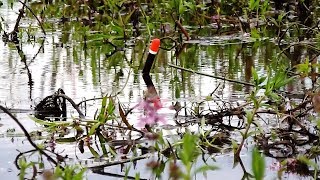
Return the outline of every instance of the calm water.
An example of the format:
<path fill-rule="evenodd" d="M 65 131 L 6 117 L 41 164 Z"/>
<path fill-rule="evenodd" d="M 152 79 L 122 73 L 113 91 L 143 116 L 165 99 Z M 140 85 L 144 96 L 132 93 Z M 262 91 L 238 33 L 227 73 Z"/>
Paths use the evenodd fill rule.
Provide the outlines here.
<path fill-rule="evenodd" d="M 16 47 L 11 44 L 5 44 L 0 40 L 0 70 L 1 74 L 0 89 L 0 103 L 10 108 L 30 110 L 43 98 L 55 92 L 58 88 L 62 88 L 68 96 L 72 98 L 75 102 L 79 102 L 85 98 L 101 97 L 107 94 L 114 94 L 122 90 L 118 97 L 120 102 L 127 107 L 132 107 L 142 99 L 146 87 L 141 76 L 141 69 L 145 58 L 141 58 L 145 46 L 140 44 L 145 40 L 133 39 L 128 42 L 125 51 L 118 52 L 106 60 L 102 47 L 88 48 L 85 52 L 81 43 L 75 40 L 71 33 L 65 43 L 65 35 L 71 31 L 62 31 L 62 25 L 55 25 L 55 31 L 48 31 L 45 37 L 40 32 L 35 34 L 37 40 L 28 42 L 26 34 L 22 34 L 22 44 L 21 48 L 27 59 L 27 64 L 32 76 L 33 84 L 28 84 L 28 75 L 25 65 L 21 60 Z M 185 102 L 196 102 L 206 97 L 219 85 L 216 93 L 223 100 L 241 103 L 248 92 L 250 92 L 250 88 L 204 76 L 184 72 L 168 67 L 168 63 L 177 63 L 200 72 L 221 76 L 232 79 L 250 82 L 251 76 L 251 66 L 255 67 L 260 75 L 266 72 L 266 66 L 271 64 L 272 59 L 278 51 L 271 39 L 263 40 L 257 48 L 248 35 L 240 34 L 216 36 L 198 37 L 188 43 L 186 48 L 176 60 L 174 51 L 161 50 L 157 57 L 157 62 L 152 72 L 152 78 L 158 92 L 164 103 L 165 107 L 162 113 L 166 116 L 168 123 L 174 125 L 173 117 L 175 113 L 167 108 L 176 101 Z M 31 148 L 26 139 L 21 134 L 21 130 L 6 114 L 0 113 L 0 163 L 0 175 L 5 179 L 13 179 L 17 177 L 18 171 L 13 163 L 18 151 L 25 151 Z M 232 152 L 223 155 L 219 154 L 215 155 L 216 162 L 211 161 L 211 163 L 218 166 L 221 170 L 206 173 L 209 178 L 241 179 L 243 172 L 241 167 L 232 168 L 233 162 Z M 58 144 L 57 149 L 62 150 L 72 158 L 74 163 L 82 162 L 90 157 L 89 151 L 81 156 L 80 160 L 76 160 L 74 153 L 76 144 Z M 8 24 L 7 32 L 13 28 L 17 14 L 18 5 L 12 10 L 5 5 L 0 10 L 0 14 L 5 17 Z M 17 117 L 29 131 L 42 130 L 41 126 L 37 125 L 28 117 L 28 113 L 16 113 Z M 136 171 L 132 167 L 129 175 L 134 176 L 135 172 L 140 172 L 142 178 L 152 178 L 151 173 L 144 165 L 152 158 L 138 161 Z M 100 102 L 89 103 L 89 108 L 87 112 L 88 118 L 92 118 L 95 111 L 99 106 Z M 104 172 L 124 174 L 119 165 L 107 168 Z M 251 159 L 250 154 L 243 154 L 243 160 L 250 173 L 250 165 Z M 89 179 L 97 179 L 106 177 L 89 171 L 87 175 Z M 36 22 L 24 19 L 21 26 L 27 27 L 31 24 L 35 26 Z M 266 179 L 272 179 L 276 177 L 276 171 L 270 170 Z M 137 116 L 129 116 L 131 122 L 135 125 Z M 267 166 L 277 161 L 272 159 L 267 159 Z M 72 108 L 68 107 L 68 114 L 76 114 Z M 199 166 L 203 163 L 200 158 L 195 166 Z M 203 179 L 205 175 L 199 174 L 196 179 Z M 287 174 L 288 179 L 294 175 Z M 245 146 L 250 150 L 251 145 Z M 127 167 L 133 164 L 127 163 Z"/>

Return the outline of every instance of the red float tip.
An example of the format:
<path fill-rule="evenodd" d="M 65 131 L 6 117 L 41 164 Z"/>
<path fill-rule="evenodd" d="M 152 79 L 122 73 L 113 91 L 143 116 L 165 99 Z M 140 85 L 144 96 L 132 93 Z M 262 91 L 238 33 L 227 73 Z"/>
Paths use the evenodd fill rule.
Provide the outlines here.
<path fill-rule="evenodd" d="M 156 54 L 158 52 L 160 45 L 160 39 L 156 38 L 157 39 L 153 39 L 150 46 L 149 53 Z"/>

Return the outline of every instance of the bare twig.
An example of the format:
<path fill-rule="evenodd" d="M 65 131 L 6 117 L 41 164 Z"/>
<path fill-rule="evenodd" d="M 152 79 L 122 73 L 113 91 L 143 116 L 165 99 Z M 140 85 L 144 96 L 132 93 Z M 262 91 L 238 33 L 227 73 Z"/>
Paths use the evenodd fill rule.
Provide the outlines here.
<path fill-rule="evenodd" d="M 71 104 L 77 111 L 80 117 L 81 118 L 85 118 L 84 114 L 83 114 L 76 103 L 69 97 L 64 94 L 59 94 L 55 96 L 60 97 L 67 99 Z"/>
<path fill-rule="evenodd" d="M 17 33 L 18 31 L 19 24 L 21 19 L 22 19 L 24 12 L 24 7 L 27 5 L 25 4 L 27 0 L 23 1 L 25 2 L 22 2 L 23 6 L 19 11 L 19 14 L 17 18 L 16 23 L 13 30 L 10 34 Z"/>
<path fill-rule="evenodd" d="M 55 166 L 57 166 L 60 164 L 50 156 L 42 149 L 37 146 L 32 140 L 31 137 L 28 132 L 25 128 L 15 116 L 8 111 L 8 109 L 0 105 L 0 109 L 7 114 L 16 122 L 23 132 L 30 144 L 42 154 L 48 158 L 48 160 L 55 164 Z M 62 166 L 60 167 L 63 169 L 65 169 Z"/>
<path fill-rule="evenodd" d="M 20 170 L 21 169 L 18 163 L 19 158 L 23 155 L 29 153 L 37 151 L 37 149 L 33 149 L 25 152 L 20 152 L 16 157 L 14 161 L 15 164 L 17 169 Z"/>
<path fill-rule="evenodd" d="M 81 101 L 77 104 L 75 105 L 77 106 L 79 106 L 83 103 L 87 103 L 85 102 L 91 101 L 100 100 L 104 98 L 105 97 L 96 97 L 98 98 L 85 99 Z"/>
<path fill-rule="evenodd" d="M 161 47 L 159 48 L 167 51 L 170 51 L 174 48 L 178 46 L 178 44 L 179 44 L 177 40 L 172 37 L 168 36 L 166 36 L 159 39 L 162 41 L 163 41 L 167 39 L 168 39 L 174 42 L 174 45 L 172 47 L 168 48 Z"/>
<path fill-rule="evenodd" d="M 188 33 L 179 21 L 180 20 L 176 20 L 175 22 L 176 24 L 185 36 L 187 39 L 185 40 L 189 41 L 190 39 L 190 37 Z"/>
<path fill-rule="evenodd" d="M 87 167 L 91 169 L 101 168 L 108 167 L 116 165 L 118 165 L 130 162 L 139 160 L 147 158 L 149 156 L 142 156 L 138 157 L 134 157 L 134 158 L 121 161 L 109 162 L 108 164 L 108 162 L 104 164 L 90 167 Z"/>
<path fill-rule="evenodd" d="M 205 73 L 198 72 L 190 69 L 188 69 L 174 65 L 169 63 L 168 65 L 171 67 L 185 71 L 201 75 L 210 77 L 222 80 L 231 82 L 245 85 L 250 86 L 254 86 L 253 84 L 241 81 L 231 79 L 223 78 L 225 77 L 216 76 Z"/>
<path fill-rule="evenodd" d="M 127 175 L 123 175 L 115 173 L 100 171 L 99 172 L 100 168 L 99 170 L 92 170 L 93 172 L 94 173 L 106 176 L 108 176 L 121 179 L 136 179 L 136 177 L 129 176 Z M 141 180 L 146 180 L 148 179 L 138 178 Z"/>

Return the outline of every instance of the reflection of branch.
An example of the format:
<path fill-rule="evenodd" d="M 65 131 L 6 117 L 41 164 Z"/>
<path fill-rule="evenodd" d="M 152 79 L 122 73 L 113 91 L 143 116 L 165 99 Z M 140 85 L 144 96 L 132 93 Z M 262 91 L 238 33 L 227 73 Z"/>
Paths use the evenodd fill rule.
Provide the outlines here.
<path fill-rule="evenodd" d="M 46 35 L 45 31 L 42 25 L 42 24 L 38 18 L 34 13 L 26 4 L 27 0 L 23 0 L 25 1 L 23 2 L 19 0 L 20 3 L 24 5 L 21 7 L 23 8 L 19 9 L 19 13 L 13 30 L 9 33 L 6 33 L 4 30 L 4 35 L 5 41 L 9 41 L 13 42 L 17 41 L 18 37 L 17 38 L 17 34 L 19 31 L 19 25 L 22 18 L 25 12 L 25 10 L 24 12 L 25 7 L 31 12 L 38 22 L 44 34 Z"/>
<path fill-rule="evenodd" d="M 25 128 L 14 115 L 9 112 L 6 108 L 0 105 L 0 109 L 7 114 L 16 122 L 23 132 L 30 144 L 37 150 L 42 154 L 48 158 L 48 160 L 55 164 L 57 166 L 59 165 L 57 161 L 56 161 L 50 156 L 42 149 L 37 146 L 32 140 L 31 137 Z M 60 168 L 64 169 L 63 167 Z"/>
<path fill-rule="evenodd" d="M 179 50 L 176 51 L 176 55 L 175 55 L 177 59 L 179 57 L 182 51 L 186 48 L 188 44 L 187 43 L 183 43 L 181 47 L 180 46 Z"/>
<path fill-rule="evenodd" d="M 27 1 L 25 0 L 25 2 L 23 2 L 19 0 L 19 2 L 23 4 L 32 14 L 36 19 L 38 22 L 41 28 L 43 33 L 45 34 L 43 35 L 46 35 L 45 31 L 40 20 L 38 18 L 34 13 L 31 8 L 30 8 L 24 3 Z"/>
<path fill-rule="evenodd" d="M 22 19 L 24 12 L 24 7 L 27 5 L 25 4 L 27 0 L 25 0 L 24 3 L 20 2 L 24 5 L 23 6 L 19 11 L 19 14 L 17 18 L 16 23 L 13 30 L 10 34 L 15 33 L 19 32 L 18 31 L 18 27 L 21 19 Z"/>
<path fill-rule="evenodd" d="M 27 69 L 28 81 L 28 83 L 31 87 L 33 84 L 32 75 L 30 70 L 26 62 L 26 57 L 24 53 L 16 43 L 16 46 L 19 56 L 20 54 L 21 60 L 24 64 L 26 69 Z"/>
<path fill-rule="evenodd" d="M 30 87 L 29 86 L 30 90 L 30 99 L 32 99 L 31 94 L 32 96 L 32 89 L 33 83 L 34 83 L 32 79 L 32 75 L 30 70 L 26 61 L 26 57 L 24 53 L 21 49 L 19 45 L 19 41 L 17 38 L 16 41 L 14 43 L 22 62 L 23 62 L 27 71 L 28 79 L 28 84 Z"/>
<path fill-rule="evenodd" d="M 30 64 L 34 59 L 35 61 L 35 59 L 40 52 L 42 48 L 43 50 L 44 44 L 44 39 L 42 39 L 41 44 L 37 52 L 30 61 L 29 66 Z"/>

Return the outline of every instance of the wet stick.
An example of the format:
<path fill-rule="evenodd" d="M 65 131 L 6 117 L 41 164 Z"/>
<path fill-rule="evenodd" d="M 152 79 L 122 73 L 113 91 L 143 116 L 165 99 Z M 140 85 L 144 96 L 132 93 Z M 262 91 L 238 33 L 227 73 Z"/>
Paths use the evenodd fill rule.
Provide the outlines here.
<path fill-rule="evenodd" d="M 160 39 L 156 39 L 153 39 L 150 46 L 148 55 L 146 60 L 145 65 L 143 69 L 143 78 L 145 83 L 147 87 L 147 91 L 145 95 L 145 99 L 156 106 L 162 106 L 157 92 L 155 88 L 149 73 L 154 61 L 156 55 L 159 49 L 160 45 Z M 152 132 L 150 125 L 151 124 L 145 124 L 145 128 L 150 132 Z"/>
<path fill-rule="evenodd" d="M 156 39 L 158 38 L 154 39 L 153 39 L 150 46 L 148 55 L 146 60 L 145 65 L 142 72 L 143 72 L 143 75 L 151 73 L 150 72 L 150 70 L 152 66 L 156 55 L 159 49 L 160 45 L 160 39 Z M 148 84 L 147 85 L 148 87 Z"/>

